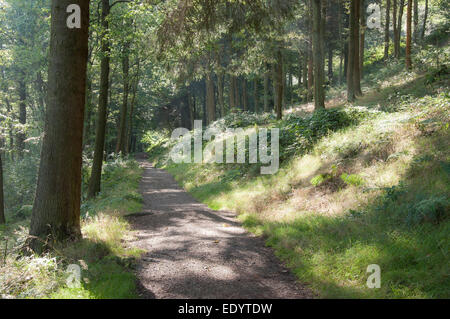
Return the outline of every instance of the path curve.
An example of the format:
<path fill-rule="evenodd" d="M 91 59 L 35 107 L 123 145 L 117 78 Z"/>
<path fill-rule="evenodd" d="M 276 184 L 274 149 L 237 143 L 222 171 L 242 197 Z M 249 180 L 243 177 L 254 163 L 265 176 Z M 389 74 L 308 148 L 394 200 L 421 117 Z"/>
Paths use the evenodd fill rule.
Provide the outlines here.
<path fill-rule="evenodd" d="M 143 195 L 144 205 L 141 213 L 127 217 L 136 232 L 136 238 L 131 244 L 146 251 L 144 257 L 139 261 L 136 269 L 140 293 L 143 298 L 210 299 L 223 298 L 223 299 L 312 298 L 310 291 L 296 282 L 296 278 L 286 269 L 274 255 L 271 248 L 266 247 L 263 240 L 246 232 L 235 218 L 235 214 L 227 211 L 214 211 L 197 201 L 180 187 L 171 175 L 163 170 L 157 169 L 141 157 L 139 161 L 144 170 L 139 189 Z"/>

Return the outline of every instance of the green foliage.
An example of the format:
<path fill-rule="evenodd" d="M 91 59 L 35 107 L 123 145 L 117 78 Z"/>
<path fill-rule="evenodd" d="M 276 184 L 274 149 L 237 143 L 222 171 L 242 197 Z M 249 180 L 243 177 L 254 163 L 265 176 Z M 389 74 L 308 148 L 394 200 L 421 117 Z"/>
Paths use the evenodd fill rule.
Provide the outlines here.
<path fill-rule="evenodd" d="M 364 185 L 365 182 L 363 178 L 357 174 L 351 174 L 343 173 L 340 177 L 347 185 L 358 186 Z"/>

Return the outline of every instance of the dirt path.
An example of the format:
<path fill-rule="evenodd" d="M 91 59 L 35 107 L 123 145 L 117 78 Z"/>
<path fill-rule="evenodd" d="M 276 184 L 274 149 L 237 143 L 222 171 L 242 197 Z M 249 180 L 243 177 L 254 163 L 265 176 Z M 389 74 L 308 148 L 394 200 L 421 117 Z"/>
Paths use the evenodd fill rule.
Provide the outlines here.
<path fill-rule="evenodd" d="M 145 169 L 140 187 L 144 200 L 144 212 L 128 217 L 137 233 L 136 241 L 131 244 L 148 251 L 138 265 L 137 270 L 141 295 L 146 298 L 307 298 L 312 296 L 308 290 L 297 283 L 295 278 L 279 261 L 273 254 L 272 249 L 265 247 L 263 240 L 253 236 L 244 230 L 236 220 L 233 213 L 222 211 L 213 211 L 203 204 L 199 203 L 180 187 L 169 173 L 152 167 L 146 160 L 140 158 L 140 163 Z"/>

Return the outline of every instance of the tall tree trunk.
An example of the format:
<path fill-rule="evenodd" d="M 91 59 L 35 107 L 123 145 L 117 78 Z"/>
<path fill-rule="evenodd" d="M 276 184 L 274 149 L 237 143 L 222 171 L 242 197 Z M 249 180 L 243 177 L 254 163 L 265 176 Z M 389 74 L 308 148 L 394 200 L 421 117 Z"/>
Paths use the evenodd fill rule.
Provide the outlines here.
<path fill-rule="evenodd" d="M 269 67 L 266 63 L 265 67 L 266 67 L 264 75 L 264 112 L 268 112 L 269 110 L 269 77 L 270 79 L 269 71 Z"/>
<path fill-rule="evenodd" d="M 127 154 L 126 145 L 126 129 L 128 110 L 129 85 L 129 51 L 128 53 L 129 44 L 127 43 L 124 50 L 122 58 L 123 83 L 123 98 L 122 105 L 120 111 L 119 123 L 118 134 L 117 142 L 115 152 L 117 155 L 120 151 L 123 156 Z"/>
<path fill-rule="evenodd" d="M 400 0 L 399 5 L 398 17 L 397 28 L 398 39 L 397 44 L 397 50 L 398 58 L 400 55 L 400 46 L 401 40 L 402 24 L 403 20 L 404 4 L 405 0 Z"/>
<path fill-rule="evenodd" d="M 308 45 L 308 85 L 307 100 L 308 102 L 312 100 L 314 82 L 313 65 L 313 31 L 313 1 L 315 0 L 309 0 L 308 13 L 309 34 Z"/>
<path fill-rule="evenodd" d="M 355 53 L 355 37 L 356 19 L 355 15 L 356 11 L 356 0 L 351 0 L 350 7 L 350 12 L 349 23 L 350 25 L 348 46 L 347 81 L 347 100 L 350 102 L 354 101 L 356 93 L 355 94 L 354 79 L 354 75 Z"/>
<path fill-rule="evenodd" d="M 248 106 L 247 101 L 248 103 L 247 88 L 247 81 L 245 77 L 242 80 L 242 91 L 243 89 L 242 97 L 243 103 L 242 101 L 243 109 L 244 111 L 248 111 Z"/>
<path fill-rule="evenodd" d="M 282 115 L 283 95 L 284 95 L 283 88 L 284 88 L 283 81 L 283 61 L 282 57 L 281 48 L 278 48 L 276 52 L 276 56 L 275 73 L 274 80 L 275 95 L 275 107 L 277 118 L 278 120 L 282 119 Z"/>
<path fill-rule="evenodd" d="M 26 103 L 27 95 L 25 77 L 25 73 L 21 72 L 20 73 L 22 76 L 18 83 L 19 106 L 19 123 L 24 126 L 27 122 L 27 114 Z M 17 142 L 17 146 L 19 157 L 22 157 L 25 146 L 24 143 L 26 136 L 24 132 L 19 132 L 16 138 Z M 22 127 L 21 130 L 23 129 Z"/>
<path fill-rule="evenodd" d="M 313 51 L 314 73 L 314 102 L 316 110 L 325 108 L 324 101 L 324 70 L 323 47 L 323 37 L 324 33 L 322 29 L 323 28 L 322 17 L 322 0 L 312 0 L 313 8 Z"/>
<path fill-rule="evenodd" d="M 426 28 L 426 24 L 428 16 L 428 0 L 425 0 L 425 9 L 423 23 L 421 33 L 420 39 L 421 37 L 421 41 L 423 44 Z"/>
<path fill-rule="evenodd" d="M 214 81 L 212 71 L 208 71 L 206 75 L 206 105 L 207 119 L 207 123 L 208 125 L 215 121 L 216 119 L 215 97 L 214 90 Z"/>
<path fill-rule="evenodd" d="M 0 225 L 6 223 L 4 208 L 4 194 L 3 175 L 3 170 L 2 155 L 0 151 Z"/>
<path fill-rule="evenodd" d="M 229 75 L 229 101 L 230 107 L 229 105 L 230 110 L 228 111 L 234 111 L 235 107 L 236 107 L 235 102 L 235 84 L 234 82 L 235 80 L 233 75 Z"/>
<path fill-rule="evenodd" d="M 364 61 L 365 43 L 366 21 L 366 7 L 365 2 L 364 0 L 360 0 L 360 18 L 361 22 L 360 29 L 360 35 L 359 52 L 360 74 L 360 79 L 361 81 L 364 76 Z"/>
<path fill-rule="evenodd" d="M 413 20 L 414 26 L 413 35 L 413 39 L 414 43 L 418 43 L 419 27 L 419 15 L 418 4 L 418 0 L 413 0 Z"/>
<path fill-rule="evenodd" d="M 397 16 L 397 0 L 393 0 L 393 15 L 392 13 L 393 21 L 393 32 L 394 50 L 394 57 L 397 58 L 398 58 L 398 54 L 397 49 L 399 39 L 397 31 L 398 27 Z"/>
<path fill-rule="evenodd" d="M 83 148 L 88 144 L 90 140 L 91 127 L 92 107 L 91 100 L 92 92 L 91 94 L 92 88 L 92 82 L 89 76 L 87 76 L 86 82 L 87 82 L 86 88 L 86 92 L 85 113 L 85 118 L 84 122 L 85 122 L 84 128 L 83 139 Z"/>
<path fill-rule="evenodd" d="M 333 76 L 333 49 L 331 45 L 329 45 L 328 50 L 328 65 L 327 69 L 328 73 L 328 80 L 330 84 L 331 85 L 332 85 L 334 81 Z"/>
<path fill-rule="evenodd" d="M 408 0 L 407 15 L 406 37 L 406 58 L 405 56 L 406 68 L 408 70 L 410 70 L 412 66 L 411 59 L 411 39 L 412 29 L 411 31 L 412 23 L 412 0 Z"/>
<path fill-rule="evenodd" d="M 30 247 L 37 252 L 43 251 L 43 242 L 76 239 L 81 238 L 80 221 L 82 147 L 86 81 L 86 73 L 88 50 L 89 0 L 53 0 L 51 8 L 51 27 L 48 81 L 48 100 L 45 129 L 42 145 L 40 166 L 30 228 Z M 71 4 L 78 4 L 81 9 L 81 29 L 68 29 L 66 22 L 67 17 L 66 8 Z"/>
<path fill-rule="evenodd" d="M 101 187 L 101 176 L 105 143 L 108 99 L 110 66 L 110 58 L 109 54 L 110 50 L 110 45 L 108 31 L 109 26 L 108 17 L 110 10 L 109 0 L 102 0 L 102 12 L 101 21 L 103 32 L 101 47 L 101 63 L 100 86 L 96 130 L 96 134 L 94 154 L 91 176 L 88 188 L 88 197 L 91 198 L 95 197 L 100 191 Z"/>
<path fill-rule="evenodd" d="M 224 75 L 222 71 L 218 74 L 217 79 L 218 99 L 219 108 L 220 112 L 220 116 L 223 117 L 225 116 L 224 89 Z"/>
<path fill-rule="evenodd" d="M 390 37 L 389 33 L 390 21 L 390 0 L 387 0 L 386 8 L 385 21 L 385 32 L 384 51 L 384 59 L 386 62 L 389 56 L 389 47 Z"/>
<path fill-rule="evenodd" d="M 361 77 L 360 64 L 360 48 L 359 44 L 360 40 L 360 6 L 361 0 L 355 0 L 355 16 L 356 22 L 355 20 L 354 41 L 355 41 L 354 48 L 355 52 L 354 59 L 354 78 L 353 76 L 355 95 L 361 97 L 362 93 L 360 82 Z"/>
<path fill-rule="evenodd" d="M 255 113 L 259 113 L 258 96 L 258 80 L 256 77 L 253 82 L 253 93 L 254 107 L 254 111 Z"/>
<path fill-rule="evenodd" d="M 131 152 L 131 142 L 133 131 L 133 122 L 134 110 L 136 101 L 136 97 L 139 83 L 140 75 L 140 61 L 138 56 L 137 61 L 137 69 L 133 85 L 132 91 L 132 95 L 130 103 L 130 109 L 127 128 L 126 141 L 126 147 L 127 152 Z"/>

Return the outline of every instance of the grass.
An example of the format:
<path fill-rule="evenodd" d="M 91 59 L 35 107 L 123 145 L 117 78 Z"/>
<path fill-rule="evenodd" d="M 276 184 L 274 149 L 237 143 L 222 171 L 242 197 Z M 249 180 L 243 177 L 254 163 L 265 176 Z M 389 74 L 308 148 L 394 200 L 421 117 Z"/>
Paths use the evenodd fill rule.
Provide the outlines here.
<path fill-rule="evenodd" d="M 244 226 L 253 233 L 264 236 L 276 253 L 293 271 L 302 283 L 306 283 L 323 298 L 450 298 L 450 245 L 448 239 L 450 233 L 449 206 L 449 122 L 450 98 L 448 94 L 448 75 L 437 78 L 433 75 L 403 72 L 389 66 L 381 73 L 387 76 L 354 104 L 370 114 L 364 120 L 318 139 L 307 153 L 296 155 L 285 161 L 277 174 L 269 176 L 256 176 L 246 166 L 224 165 L 173 164 L 158 156 L 154 161 L 168 170 L 185 189 L 214 209 L 229 209 L 237 212 Z M 366 271 L 369 264 L 378 264 L 381 268 L 381 289 L 368 289 L 365 283 L 369 275 Z"/>
<path fill-rule="evenodd" d="M 96 299 L 108 299 L 137 298 L 136 279 L 132 270 L 136 260 L 140 255 L 142 251 L 132 248 L 126 247 L 125 244 L 133 235 L 129 225 L 123 216 L 140 210 L 142 201 L 137 191 L 141 173 L 141 169 L 135 161 L 117 159 L 106 164 L 102 180 L 102 192 L 96 199 L 84 202 L 82 208 L 83 215 L 82 224 L 83 239 L 77 242 L 56 245 L 51 252 L 43 256 L 24 256 L 19 253 L 18 249 L 24 241 L 27 235 L 28 219 L 23 219 L 0 229 L 0 236 L 9 239 L 9 251 L 5 260 L 1 257 L 0 290 L 0 295 L 5 298 L 36 298 L 77 299 L 81 298 Z M 81 271 L 81 285 L 77 288 L 69 288 L 66 282 L 69 274 L 65 271 L 70 264 L 80 265 Z"/>

